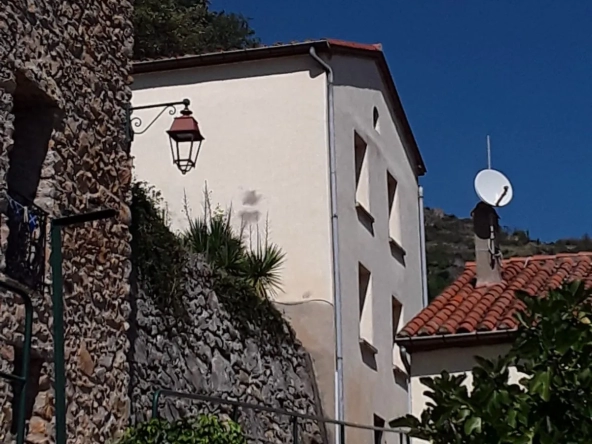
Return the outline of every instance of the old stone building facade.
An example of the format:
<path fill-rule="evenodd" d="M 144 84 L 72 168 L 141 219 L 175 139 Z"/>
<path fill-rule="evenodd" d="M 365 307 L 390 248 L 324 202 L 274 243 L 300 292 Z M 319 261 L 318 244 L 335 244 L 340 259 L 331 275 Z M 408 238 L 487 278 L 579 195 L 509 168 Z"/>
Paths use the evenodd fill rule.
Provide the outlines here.
<path fill-rule="evenodd" d="M 132 272 L 130 222 L 132 162 L 124 112 L 130 99 L 131 65 L 133 38 L 131 1 L 125 0 L 7 0 L 0 7 L 0 281 L 16 282 L 30 295 L 34 307 L 32 350 L 26 394 L 27 442 L 41 444 L 55 442 L 54 350 L 49 235 L 50 219 L 107 208 L 116 209 L 117 217 L 62 229 L 67 421 L 67 443 L 109 443 L 131 423 L 147 418 L 151 391 L 159 387 L 203 393 L 318 415 L 322 415 L 310 359 L 297 340 L 271 346 L 268 339 L 259 344 L 238 334 L 231 318 L 210 288 L 211 281 L 199 260 L 188 268 L 200 271 L 190 279 L 185 299 L 196 331 L 191 334 L 170 336 L 162 327 L 161 315 L 144 293 L 132 292 L 130 282 Z M 23 348 L 25 308 L 17 293 L 0 288 L 0 373 L 19 374 Z M 246 431 L 275 443 L 285 442 L 291 428 L 289 417 L 257 416 L 252 412 L 240 416 Z M 14 443 L 19 398 L 12 383 L 0 378 L 0 443 Z M 304 442 L 326 442 L 322 426 L 308 419 L 299 423 Z M 173 402 L 162 404 L 165 418 L 204 410 Z"/>
<path fill-rule="evenodd" d="M 41 373 L 29 387 L 35 403 L 30 408 L 29 441 L 43 444 L 53 434 L 52 329 L 49 265 L 49 251 L 27 251 L 44 246 L 38 240 L 43 227 L 44 212 L 53 217 L 108 207 L 117 209 L 119 215 L 115 219 L 63 230 L 67 397 L 69 442 L 102 443 L 127 424 L 129 406 L 127 353 L 129 346 L 126 332 L 129 309 L 130 238 L 128 227 L 130 213 L 126 205 L 131 179 L 131 160 L 126 148 L 124 109 L 130 97 L 130 62 L 133 43 L 132 4 L 126 0 L 9 0 L 0 5 L 0 183 L 2 219 L 2 267 L 5 274 L 37 289 L 31 294 L 35 310 L 31 376 Z M 11 372 L 22 341 L 24 307 L 14 294 L 3 292 L 0 299 L 0 364 L 4 372 Z M 0 379 L 0 442 L 9 442 L 13 416 L 11 384 Z"/>

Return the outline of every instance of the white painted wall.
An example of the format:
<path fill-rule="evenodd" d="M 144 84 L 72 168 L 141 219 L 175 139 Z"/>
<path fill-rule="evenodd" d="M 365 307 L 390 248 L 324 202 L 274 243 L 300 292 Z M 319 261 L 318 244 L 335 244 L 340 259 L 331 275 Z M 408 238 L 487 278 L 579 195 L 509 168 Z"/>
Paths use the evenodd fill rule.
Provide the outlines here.
<path fill-rule="evenodd" d="M 138 178 L 154 185 L 161 191 L 169 205 L 173 226 L 180 229 L 187 225 L 183 210 L 183 193 L 187 195 L 194 212 L 200 214 L 205 180 L 212 193 L 211 201 L 226 206 L 232 204 L 235 214 L 257 215 L 261 225 L 269 214 L 272 240 L 284 249 L 288 257 L 282 276 L 285 292 L 276 299 L 290 318 L 300 338 L 313 357 L 326 416 L 334 417 L 334 336 L 333 317 L 329 183 L 326 108 L 326 76 L 310 57 L 293 57 L 136 76 L 134 86 L 133 105 L 180 100 L 187 97 L 206 138 L 196 169 L 183 177 L 171 163 L 166 133 L 172 119 L 162 118 L 144 135 L 137 137 L 132 148 Z M 398 349 L 393 353 L 391 299 L 394 295 L 403 305 L 401 327 L 422 305 L 419 242 L 418 182 L 396 128 L 386 89 L 375 63 L 369 60 L 341 56 L 330 59 L 336 75 L 335 101 L 340 249 L 342 271 L 346 421 L 373 424 L 373 413 L 387 420 L 406 413 L 410 407 L 406 384 L 393 376 L 393 357 L 398 357 Z M 375 220 L 373 237 L 359 222 L 355 211 L 354 148 L 354 129 L 368 142 L 368 208 Z M 372 272 L 371 344 L 377 349 L 375 370 L 363 362 L 359 341 L 358 261 Z M 407 253 L 403 264 L 391 255 L 386 181 L 387 169 L 399 183 L 396 204 L 398 239 Z M 355 432 L 350 429 L 346 438 L 355 442 L 371 439 L 372 432 Z M 373 107 L 379 109 L 380 133 L 373 128 Z M 257 197 L 254 206 L 244 202 L 254 191 Z M 386 442 L 394 442 L 394 436 L 385 436 Z"/>
<path fill-rule="evenodd" d="M 166 132 L 172 123 L 172 118 L 161 117 L 143 136 L 137 136 L 132 147 L 137 177 L 150 183 L 161 191 L 169 207 L 173 227 L 178 230 L 187 227 L 187 218 L 183 211 L 183 198 L 185 193 L 194 215 L 203 213 L 204 189 L 206 182 L 211 194 L 211 203 L 226 208 L 232 206 L 238 228 L 242 216 L 255 231 L 258 225 L 262 234 L 269 217 L 270 238 L 286 252 L 286 263 L 282 275 L 285 292 L 277 298 L 282 302 L 316 299 L 331 300 L 331 262 L 325 91 L 326 77 L 309 56 L 137 75 L 133 86 L 133 106 L 190 98 L 191 107 L 205 137 L 196 168 L 183 177 L 172 163 Z M 148 118 L 156 111 L 141 111 L 136 115 Z"/>
<path fill-rule="evenodd" d="M 392 297 L 396 297 L 403 305 L 399 327 L 405 324 L 422 307 L 419 230 L 418 183 L 417 178 L 397 130 L 387 90 L 376 64 L 372 60 L 338 56 L 332 58 L 330 62 L 335 71 L 336 147 L 338 154 L 338 204 L 341 248 L 342 286 L 344 293 L 344 338 L 346 419 L 372 424 L 374 413 L 387 421 L 409 411 L 409 396 L 404 382 L 393 376 L 393 360 L 400 364 L 398 349 L 393 352 Z M 364 331 L 364 338 L 368 339 L 377 350 L 374 369 L 363 359 L 359 342 L 358 263 L 362 263 L 371 273 L 371 323 L 372 332 Z M 356 197 L 354 162 L 354 130 L 367 143 L 367 178 L 369 185 L 364 195 L 368 202 L 362 202 L 375 221 L 373 235 L 360 223 L 355 209 Z M 406 252 L 403 262 L 394 257 L 389 246 L 389 237 L 395 237 L 389 219 L 387 188 L 387 170 L 398 182 L 393 216 L 398 220 L 396 237 Z M 370 442 L 368 435 L 347 435 L 354 442 Z M 379 111 L 379 132 L 374 127 L 374 106 Z"/>

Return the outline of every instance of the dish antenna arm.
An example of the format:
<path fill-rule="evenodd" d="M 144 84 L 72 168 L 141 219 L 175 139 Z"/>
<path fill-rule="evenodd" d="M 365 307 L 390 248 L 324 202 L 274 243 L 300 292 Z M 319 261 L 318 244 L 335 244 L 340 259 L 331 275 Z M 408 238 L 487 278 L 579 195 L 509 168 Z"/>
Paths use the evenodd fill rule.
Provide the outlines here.
<path fill-rule="evenodd" d="M 501 261 L 503 259 L 503 255 L 500 249 L 496 245 L 496 225 L 495 216 L 491 213 L 490 222 L 490 236 L 488 242 L 488 248 L 491 259 L 491 266 L 493 267 L 496 261 Z M 502 195 L 500 199 L 504 196 Z"/>

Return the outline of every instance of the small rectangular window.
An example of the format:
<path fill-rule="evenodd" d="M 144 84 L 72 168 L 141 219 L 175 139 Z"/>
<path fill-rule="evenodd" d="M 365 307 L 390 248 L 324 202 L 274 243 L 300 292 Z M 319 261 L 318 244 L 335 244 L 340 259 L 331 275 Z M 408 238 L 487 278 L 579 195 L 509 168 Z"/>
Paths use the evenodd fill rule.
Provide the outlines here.
<path fill-rule="evenodd" d="M 370 271 L 361 264 L 358 265 L 358 281 L 359 303 L 359 318 L 360 338 L 365 340 L 371 344 L 373 339 L 372 310 L 372 300 L 371 277 Z"/>
<path fill-rule="evenodd" d="M 387 192 L 388 200 L 387 204 L 388 206 L 389 228 L 389 237 L 399 242 L 399 222 L 398 217 L 399 215 L 396 207 L 397 203 L 397 191 L 398 185 L 396 180 L 387 170 Z"/>
<path fill-rule="evenodd" d="M 370 205 L 369 172 L 368 145 L 357 132 L 354 132 L 354 148 L 355 170 L 356 202 L 360 204 L 368 211 L 370 210 L 369 203 Z"/>
<path fill-rule="evenodd" d="M 392 254 L 402 262 L 404 262 L 405 251 L 402 245 L 401 232 L 401 223 L 400 212 L 398 211 L 399 201 L 399 195 L 398 184 L 394 176 L 387 171 L 386 175 L 387 191 L 388 219 L 389 241 Z"/>
<path fill-rule="evenodd" d="M 395 343 L 396 336 L 401 328 L 401 324 L 403 311 L 403 306 L 399 300 L 394 296 L 392 296 L 391 311 L 391 320 L 392 342 L 393 364 L 393 369 L 400 371 L 404 371 L 404 365 L 400 356 L 400 352 L 399 348 Z"/>
<path fill-rule="evenodd" d="M 373 422 L 374 427 L 381 428 L 385 428 L 385 420 L 379 416 L 375 414 L 373 416 L 374 421 Z M 383 438 L 384 432 L 381 430 L 374 430 L 374 444 L 383 444 Z"/>
<path fill-rule="evenodd" d="M 355 172 L 355 184 L 356 188 L 355 201 L 355 207 L 360 223 L 374 236 L 374 219 L 370 212 L 370 178 L 368 152 L 368 145 L 357 132 L 354 132 L 354 150 Z"/>

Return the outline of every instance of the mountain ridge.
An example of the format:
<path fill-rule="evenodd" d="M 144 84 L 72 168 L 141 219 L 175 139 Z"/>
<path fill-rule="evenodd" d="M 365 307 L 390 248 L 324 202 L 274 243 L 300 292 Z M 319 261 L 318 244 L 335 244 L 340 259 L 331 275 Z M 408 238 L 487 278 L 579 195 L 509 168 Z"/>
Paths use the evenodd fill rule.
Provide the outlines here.
<path fill-rule="evenodd" d="M 458 277 L 463 270 L 466 262 L 474 260 L 474 240 L 471 218 L 460 218 L 454 215 L 445 213 L 442 209 L 425 207 L 425 229 L 429 300 L 431 300 L 439 294 Z M 579 238 L 567 238 L 559 239 L 553 242 L 544 242 L 530 237 L 530 231 L 504 226 L 501 228 L 499 244 L 504 258 L 530 256 L 541 254 L 551 254 L 587 251 L 592 251 L 592 238 L 586 234 Z"/>

